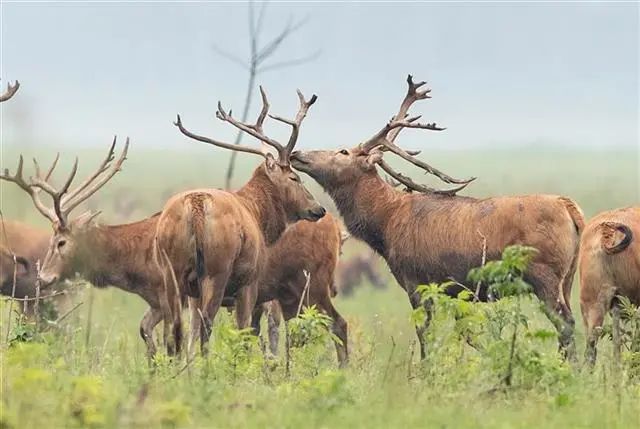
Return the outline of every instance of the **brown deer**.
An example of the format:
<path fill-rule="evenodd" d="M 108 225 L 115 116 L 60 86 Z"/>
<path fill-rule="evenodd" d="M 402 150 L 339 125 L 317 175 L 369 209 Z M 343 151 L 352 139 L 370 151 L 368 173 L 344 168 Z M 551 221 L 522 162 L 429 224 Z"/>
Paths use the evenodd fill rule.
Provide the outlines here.
<path fill-rule="evenodd" d="M 340 252 L 342 235 L 340 223 L 334 216 L 327 214 L 319 221 L 314 223 L 302 221 L 290 226 L 274 245 L 268 248 L 268 262 L 264 273 L 258 282 L 258 304 L 253 312 L 252 325 L 257 333 L 260 329 L 260 318 L 265 309 L 260 304 L 274 300 L 278 303 L 285 321 L 295 318 L 302 308 L 313 305 L 333 319 L 332 330 L 341 343 L 336 343 L 337 358 L 340 365 L 346 365 L 348 358 L 347 323 L 334 306 L 331 299 L 335 272 Z M 270 349 L 274 355 L 277 350 L 277 326 L 274 322 L 279 321 L 278 307 L 274 311 L 273 304 L 269 304 L 269 335 Z M 307 287 L 305 271 L 309 274 L 309 283 Z"/>
<path fill-rule="evenodd" d="M 615 302 L 615 296 L 625 296 L 634 304 L 640 306 L 640 245 L 637 238 L 640 237 L 640 207 L 630 207 L 601 213 L 592 219 L 587 225 L 581 238 L 580 249 L 580 304 L 586 330 L 587 344 L 585 357 L 588 363 L 594 365 L 596 358 L 596 347 L 606 313 L 611 310 L 616 327 L 619 322 L 619 311 Z"/>
<path fill-rule="evenodd" d="M 27 298 L 31 301 L 23 302 L 16 307 L 20 310 L 26 309 L 26 316 L 30 318 L 35 317 L 35 300 L 37 293 L 37 267 L 38 261 L 43 261 L 47 251 L 51 234 L 43 230 L 24 223 L 10 220 L 3 220 L 0 229 L 0 293 L 5 296 L 23 300 Z M 73 301 L 69 290 L 62 291 L 55 287 L 50 287 L 40 291 L 40 299 L 52 304 L 55 311 L 60 316 L 64 310 L 70 310 Z M 14 287 L 14 274 L 15 276 L 15 290 Z"/>
<path fill-rule="evenodd" d="M 269 106 L 265 92 L 260 88 L 263 106 L 255 124 L 248 124 L 238 121 L 218 103 L 217 117 L 271 146 L 278 152 L 278 159 L 256 148 L 225 143 L 195 134 L 184 128 L 179 115 L 175 124 L 184 135 L 193 139 L 227 149 L 259 155 L 266 159 L 255 170 L 249 181 L 239 190 L 232 192 L 215 189 L 202 189 L 178 194 L 168 201 L 158 222 L 157 231 L 158 250 L 164 255 L 165 267 L 173 268 L 173 273 L 166 273 L 167 278 L 175 277 L 178 287 L 167 287 L 173 318 L 172 330 L 176 344 L 180 342 L 182 302 L 185 296 L 191 297 L 192 310 L 201 313 L 192 319 L 192 336 L 199 330 L 202 353 L 206 352 L 211 326 L 225 295 L 236 297 L 236 320 L 239 328 L 248 328 L 257 297 L 257 284 L 267 260 L 267 246 L 273 245 L 285 230 L 288 224 L 303 220 L 317 221 L 325 215 L 325 209 L 318 204 L 302 183 L 299 177 L 290 167 L 289 157 L 298 139 L 300 126 L 309 108 L 318 99 L 314 94 L 308 102 L 298 90 L 300 107 L 294 121 L 269 114 L 272 119 L 291 125 L 292 130 L 286 146 L 263 134 L 263 123 L 268 114 Z"/>
<path fill-rule="evenodd" d="M 94 194 L 120 170 L 128 152 L 129 142 L 128 138 L 119 159 L 113 164 L 116 141 L 115 137 L 107 155 L 97 170 L 75 189 L 69 189 L 77 172 L 78 161 L 77 157 L 69 176 L 61 188 L 55 189 L 50 182 L 50 178 L 57 164 L 58 156 L 46 174 L 42 175 L 38 164 L 34 159 L 35 175 L 27 181 L 23 176 L 23 159 L 21 155 L 15 175 L 10 175 L 6 169 L 0 179 L 15 183 L 31 196 L 34 204 L 40 213 L 50 220 L 54 230 L 39 275 L 43 287 L 70 277 L 77 273 L 99 288 L 111 285 L 138 295 L 150 305 L 140 324 L 140 333 L 146 344 L 149 356 L 155 355 L 156 349 L 152 335 L 154 327 L 169 314 L 165 301 L 166 297 L 161 274 L 154 263 L 153 245 L 159 213 L 138 222 L 121 225 L 97 225 L 92 222 L 98 213 L 88 212 L 73 219 L 68 219 L 71 211 Z M 52 208 L 47 207 L 40 197 L 41 190 L 49 195 L 54 203 Z"/>
<path fill-rule="evenodd" d="M 558 330 L 561 349 L 572 351 L 574 323 L 569 302 L 572 281 L 575 272 L 580 231 L 585 223 L 578 205 L 568 198 L 550 195 L 536 195 L 477 199 L 455 195 L 473 179 L 461 180 L 455 179 L 436 169 L 416 157 L 417 153 L 405 151 L 393 142 L 404 127 L 439 131 L 445 129 L 433 124 L 418 123 L 419 116 L 408 117 L 409 107 L 417 100 L 430 98 L 430 90 L 419 90 L 425 83 L 414 83 L 409 75 L 407 94 L 394 118 L 369 140 L 349 149 L 295 152 L 292 156 L 292 166 L 314 178 L 332 197 L 351 234 L 367 243 L 386 260 L 393 275 L 407 293 L 414 308 L 421 306 L 416 287 L 421 284 L 451 280 L 462 284 L 471 268 L 481 265 L 484 237 L 486 241 L 486 255 L 489 260 L 499 258 L 503 247 L 514 244 L 530 245 L 538 249 L 538 254 L 526 273 L 526 279 L 549 310 L 548 316 Z M 460 185 L 453 189 L 442 191 L 419 184 L 392 169 L 383 159 L 384 152 L 390 152 L 446 182 Z M 377 173 L 377 166 L 382 169 L 413 192 L 398 191 Z M 423 336 L 429 321 L 417 328 L 423 359 L 427 351 Z M 487 300 L 486 287 L 479 291 L 479 299 Z M 454 295 L 462 289 L 456 285 L 448 291 Z"/>
<path fill-rule="evenodd" d="M 358 254 L 343 262 L 340 262 L 337 269 L 337 289 L 334 294 L 339 293 L 344 296 L 351 296 L 354 292 L 362 283 L 363 279 L 367 281 L 376 289 L 381 289 L 386 287 L 382 277 L 377 270 L 377 255 L 371 251 L 366 254 Z"/>

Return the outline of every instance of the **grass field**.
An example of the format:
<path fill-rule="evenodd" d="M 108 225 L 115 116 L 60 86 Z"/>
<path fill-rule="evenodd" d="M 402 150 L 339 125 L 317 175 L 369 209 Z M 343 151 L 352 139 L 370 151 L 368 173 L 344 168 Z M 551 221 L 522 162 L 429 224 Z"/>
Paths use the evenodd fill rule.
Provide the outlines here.
<path fill-rule="evenodd" d="M 282 352 L 276 363 L 266 363 L 254 342 L 239 352 L 229 316 L 221 312 L 214 333 L 214 348 L 208 359 L 198 359 L 185 369 L 183 361 L 173 362 L 160 357 L 153 373 L 148 366 L 137 326 L 146 306 L 139 298 L 114 289 L 102 290 L 82 287 L 75 300 L 84 303 L 58 328 L 49 330 L 34 341 L 6 346 L 8 303 L 2 303 L 2 394 L 0 428 L 62 427 L 240 427 L 422 427 L 445 428 L 480 427 L 503 428 L 640 428 L 640 378 L 612 371 L 610 341 L 602 339 L 598 363 L 592 373 L 562 362 L 556 352 L 556 340 L 521 339 L 538 350 L 536 370 L 525 366 L 512 389 L 495 391 L 500 372 L 491 362 L 460 340 L 444 334 L 434 344 L 432 355 L 424 362 L 419 361 L 407 297 L 389 276 L 389 287 L 380 291 L 365 286 L 348 298 L 336 297 L 336 306 L 349 322 L 351 361 L 349 367 L 339 371 L 330 341 L 293 351 L 291 374 L 287 377 Z M 479 176 L 466 194 L 476 196 L 533 193 L 568 194 L 580 204 L 588 218 L 601 210 L 640 203 L 640 185 L 637 152 L 526 151 L 482 151 L 436 152 L 424 155 L 431 163 L 456 176 Z M 134 221 L 161 209 L 164 198 L 176 191 L 193 187 L 221 186 L 227 154 L 206 148 L 190 148 L 188 152 L 150 151 L 133 147 L 124 169 L 90 206 L 103 210 L 102 223 L 124 222 L 113 206 L 117 194 L 135 200 L 135 208 L 127 217 Z M 2 184 L 2 212 L 5 217 L 45 225 L 23 194 L 12 186 Z M 524 306 L 532 331 L 552 328 L 531 301 Z M 578 354 L 582 362 L 584 340 L 575 280 L 572 303 L 577 327 Z M 100 153 L 80 152 L 81 174 L 94 165 Z M 4 147 L 2 167 L 14 168 L 17 152 Z M 241 184 L 250 172 L 251 164 L 244 158 L 236 184 Z M 345 253 L 349 255 L 365 250 L 364 245 L 352 243 Z M 328 198 L 313 184 L 310 189 L 329 205 Z M 67 157 L 61 167 L 69 165 L 72 149 L 63 150 Z M 448 332 L 447 321 L 439 325 L 442 332 Z M 38 152 L 41 161 L 49 158 Z"/>

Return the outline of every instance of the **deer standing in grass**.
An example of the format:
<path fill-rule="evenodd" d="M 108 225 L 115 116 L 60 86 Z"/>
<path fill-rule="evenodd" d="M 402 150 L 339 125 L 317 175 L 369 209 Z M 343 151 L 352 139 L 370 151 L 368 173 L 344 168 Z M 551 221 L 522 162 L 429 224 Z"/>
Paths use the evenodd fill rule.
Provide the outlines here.
<path fill-rule="evenodd" d="M 256 332 L 260 331 L 260 319 L 265 309 L 262 303 L 269 302 L 268 321 L 270 350 L 275 356 L 278 342 L 277 329 L 280 317 L 284 318 L 285 322 L 297 316 L 302 307 L 315 306 L 333 319 L 331 330 L 341 342 L 336 344 L 336 351 L 339 364 L 343 367 L 348 361 L 347 323 L 332 303 L 334 284 L 334 276 L 340 252 L 342 240 L 342 230 L 339 222 L 333 215 L 327 214 L 319 221 L 314 223 L 302 221 L 291 226 L 274 245 L 268 248 L 268 261 L 265 271 L 258 282 L 258 298 L 251 322 Z M 309 276 L 308 287 L 304 272 L 306 271 Z"/>
<path fill-rule="evenodd" d="M 315 94 L 308 102 L 298 90 L 300 106 L 295 119 L 291 120 L 269 114 L 269 104 L 264 90 L 260 88 L 263 106 L 255 124 L 249 124 L 238 121 L 218 103 L 217 117 L 272 147 L 278 152 L 277 158 L 256 148 L 225 143 L 195 134 L 184 127 L 179 115 L 175 124 L 184 135 L 190 138 L 222 148 L 259 155 L 265 159 L 254 171 L 249 181 L 241 188 L 234 192 L 212 189 L 193 190 L 176 195 L 167 202 L 157 225 L 157 238 L 158 250 L 164 262 L 165 277 L 175 279 L 167 285 L 168 298 L 173 314 L 173 327 L 176 342 L 180 342 L 182 301 L 189 296 L 192 312 L 192 343 L 199 331 L 202 353 L 206 352 L 212 324 L 225 296 L 235 298 L 237 327 L 243 328 L 249 327 L 258 292 L 258 280 L 266 266 L 268 254 L 267 248 L 275 243 L 289 224 L 302 220 L 317 221 L 325 215 L 325 209 L 317 203 L 290 166 L 289 158 L 298 139 L 301 124 L 311 106 L 317 100 Z M 289 125 L 292 129 L 288 142 L 284 145 L 264 134 L 262 124 L 267 116 Z M 176 288 L 170 286 L 175 282 Z"/>
<path fill-rule="evenodd" d="M 437 131 L 444 130 L 435 124 L 418 123 L 419 116 L 409 118 L 408 111 L 413 102 L 430 97 L 430 90 L 419 90 L 425 82 L 415 83 L 409 75 L 407 93 L 397 114 L 372 138 L 350 149 L 295 152 L 292 156 L 292 167 L 313 177 L 332 197 L 351 234 L 367 243 L 386 260 L 393 275 L 407 293 L 414 309 L 422 304 L 415 287 L 422 284 L 452 280 L 463 283 L 470 269 L 481 265 L 484 246 L 488 260 L 497 259 L 506 246 L 517 244 L 532 246 L 539 250 L 525 277 L 546 307 L 548 316 L 558 331 L 561 350 L 572 354 L 574 322 L 569 302 L 572 281 L 575 273 L 580 232 L 584 225 L 583 215 L 575 202 L 565 197 L 550 195 L 534 195 L 477 199 L 455 195 L 474 179 L 459 180 L 446 175 L 395 144 L 399 132 L 406 127 Z M 383 159 L 384 152 L 390 152 L 446 182 L 460 186 L 442 192 L 417 183 L 391 168 Z M 378 167 L 406 186 L 411 192 L 397 190 L 378 175 Z M 424 334 L 429 322 L 429 317 L 417 329 L 423 359 L 427 352 Z M 479 291 L 478 299 L 487 300 L 486 287 Z M 454 285 L 448 292 L 455 295 L 463 288 Z"/>
<path fill-rule="evenodd" d="M 119 225 L 99 225 L 92 222 L 98 213 L 87 212 L 73 219 L 69 217 L 71 212 L 100 189 L 120 170 L 128 152 L 129 143 L 128 139 L 120 156 L 114 164 L 116 142 L 115 137 L 107 155 L 97 170 L 75 189 L 69 189 L 77 172 L 78 162 L 77 158 L 68 177 L 58 190 L 49 182 L 58 160 L 58 156 L 44 176 L 34 158 L 35 176 L 26 180 L 23 175 L 23 159 L 21 155 L 16 172 L 13 176 L 5 169 L 0 179 L 15 183 L 30 196 L 37 210 L 51 222 L 54 234 L 49 241 L 48 248 L 39 273 L 39 278 L 43 287 L 71 277 L 77 273 L 97 287 L 114 286 L 142 297 L 150 306 L 140 323 L 140 333 L 147 346 L 148 356 L 154 356 L 156 349 L 152 334 L 155 326 L 170 315 L 167 304 L 161 273 L 154 263 L 154 241 L 158 214 L 134 223 Z M 48 194 L 53 202 L 53 207 L 47 207 L 40 198 L 41 192 Z"/>
<path fill-rule="evenodd" d="M 580 250 L 580 303 L 587 336 L 586 361 L 591 365 L 595 364 L 597 343 L 606 313 L 611 311 L 614 320 L 614 329 L 619 330 L 619 310 L 615 300 L 616 296 L 625 296 L 635 305 L 640 306 L 640 244 L 637 240 L 640 236 L 640 207 L 630 207 L 600 213 L 587 224 L 581 239 Z"/>

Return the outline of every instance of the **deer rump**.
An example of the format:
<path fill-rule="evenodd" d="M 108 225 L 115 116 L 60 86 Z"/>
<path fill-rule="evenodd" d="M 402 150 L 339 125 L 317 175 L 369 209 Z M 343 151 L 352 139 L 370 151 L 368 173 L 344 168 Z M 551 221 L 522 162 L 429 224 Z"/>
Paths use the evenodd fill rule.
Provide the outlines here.
<path fill-rule="evenodd" d="M 601 295 L 606 295 L 612 299 L 617 294 L 628 297 L 635 305 L 640 305 L 640 245 L 637 239 L 640 234 L 640 208 L 631 207 L 602 213 L 591 220 L 585 229 L 581 243 L 580 259 L 581 263 L 581 298 L 584 306 L 599 300 Z M 612 302 L 608 302 L 604 305 L 609 306 Z"/>
<path fill-rule="evenodd" d="M 158 244 L 167 254 L 175 270 L 184 267 L 181 272 L 175 273 L 179 283 L 186 289 L 179 292 L 183 299 L 186 296 L 197 298 L 202 296 L 201 283 L 205 275 L 213 275 L 225 271 L 232 273 L 226 284 L 225 296 L 233 297 L 238 291 L 237 285 L 246 284 L 248 277 L 257 275 L 260 269 L 258 265 L 262 236 L 255 222 L 249 221 L 250 216 L 246 209 L 236 201 L 235 196 L 227 192 L 213 189 L 205 189 L 176 195 L 169 201 L 182 199 L 184 203 L 179 205 L 182 209 L 163 213 L 162 223 L 158 225 Z M 225 287 L 225 285 L 216 285 L 216 287 Z"/>
<path fill-rule="evenodd" d="M 573 201 L 563 197 L 543 195 L 512 197 L 500 197 L 478 200 L 471 198 L 413 194 L 405 197 L 395 216 L 390 217 L 382 241 L 382 249 L 376 249 L 386 258 L 393 273 L 402 282 L 413 284 L 438 283 L 450 280 L 465 284 L 469 270 L 482 264 L 483 246 L 486 237 L 486 260 L 499 259 L 503 249 L 507 246 L 517 244 L 531 246 L 537 249 L 538 253 L 525 277 L 539 297 L 556 296 L 569 308 L 570 283 L 574 273 L 580 232 L 584 224 L 582 215 Z M 447 293 L 454 295 L 462 290 L 462 286 L 452 286 Z M 552 284 L 560 290 L 552 291 L 540 290 Z M 480 299 L 487 300 L 486 288 L 480 291 Z"/>

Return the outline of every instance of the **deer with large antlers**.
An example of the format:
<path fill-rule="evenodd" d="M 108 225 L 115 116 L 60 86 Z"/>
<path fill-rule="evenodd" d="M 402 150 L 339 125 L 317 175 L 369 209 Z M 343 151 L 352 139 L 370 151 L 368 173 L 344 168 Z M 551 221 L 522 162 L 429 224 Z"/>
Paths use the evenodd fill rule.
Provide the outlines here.
<path fill-rule="evenodd" d="M 249 327 L 257 296 L 257 282 L 267 262 L 267 247 L 275 243 L 289 224 L 301 220 L 317 221 L 324 216 L 325 210 L 306 189 L 297 174 L 291 169 L 289 158 L 298 139 L 301 124 L 317 97 L 313 96 L 307 101 L 299 90 L 300 107 L 294 120 L 269 114 L 269 104 L 264 91 L 261 87 L 262 108 L 255 124 L 249 124 L 238 121 L 218 103 L 217 117 L 277 150 L 277 158 L 256 148 L 240 145 L 233 145 L 195 134 L 185 128 L 179 115 L 175 124 L 186 137 L 222 148 L 259 155 L 265 159 L 255 170 L 249 181 L 237 191 L 231 192 L 214 189 L 201 189 L 176 195 L 167 202 L 158 223 L 157 231 L 158 249 L 164 258 L 166 273 L 166 278 L 174 278 L 178 288 L 167 287 L 173 315 L 174 342 L 179 345 L 181 304 L 185 296 L 189 296 L 198 313 L 192 322 L 192 335 L 200 334 L 201 350 L 205 352 L 213 321 L 225 296 L 235 298 L 237 324 L 239 328 Z M 267 136 L 262 129 L 267 116 L 292 127 L 288 143 L 283 144 Z"/>
<path fill-rule="evenodd" d="M 292 156 L 292 166 L 314 178 L 332 197 L 344 219 L 350 233 L 367 243 L 386 260 L 394 276 L 407 293 L 414 309 L 422 305 L 415 288 L 421 284 L 451 280 L 464 284 L 469 269 L 481 265 L 485 237 L 488 260 L 499 258 L 503 248 L 514 243 L 536 247 L 539 252 L 526 273 L 526 280 L 533 286 L 535 293 L 546 305 L 550 319 L 558 331 L 561 350 L 572 352 L 574 322 L 569 302 L 572 281 L 575 274 L 579 236 L 584 224 L 583 216 L 577 204 L 568 198 L 550 195 L 535 195 L 478 199 L 456 196 L 458 192 L 474 179 L 456 179 L 434 168 L 417 157 L 417 153 L 404 150 L 394 142 L 403 128 L 439 131 L 444 129 L 433 123 L 419 123 L 419 116 L 409 117 L 409 107 L 418 100 L 430 98 L 430 90 L 422 90 L 424 82 L 415 83 L 409 75 L 407 93 L 397 114 L 372 138 L 350 149 L 295 152 Z M 458 186 L 447 190 L 437 190 L 418 183 L 390 167 L 383 158 L 384 152 L 390 152 L 446 182 Z M 397 191 L 378 174 L 378 167 L 406 186 L 411 192 Z M 422 357 L 427 353 L 424 334 L 429 322 L 417 327 Z M 479 291 L 479 299 L 487 299 L 486 287 Z M 462 286 L 450 287 L 449 293 L 457 294 Z"/>
<path fill-rule="evenodd" d="M 22 155 L 19 161 L 16 173 L 11 175 L 6 169 L 0 179 L 15 183 L 31 197 L 37 210 L 52 223 L 54 234 L 49 242 L 48 249 L 38 276 L 43 287 L 72 276 L 77 273 L 97 287 L 114 286 L 142 297 L 150 306 L 140 323 L 140 333 L 147 346 L 148 355 L 152 356 L 157 351 L 152 336 L 154 327 L 164 319 L 167 324 L 169 313 L 161 272 L 156 268 L 153 249 L 158 214 L 134 223 L 119 225 L 97 225 L 92 221 L 98 213 L 87 212 L 73 219 L 69 217 L 72 211 L 99 190 L 120 170 L 127 155 L 129 144 L 128 138 L 119 159 L 115 160 L 115 137 L 107 155 L 95 172 L 74 189 L 70 188 L 77 172 L 78 162 L 77 158 L 68 177 L 58 190 L 51 183 L 51 177 L 60 156 L 56 157 L 52 165 L 44 175 L 34 158 L 35 176 L 28 179 L 24 179 Z M 49 207 L 41 200 L 41 192 L 48 194 L 54 203 Z"/>

